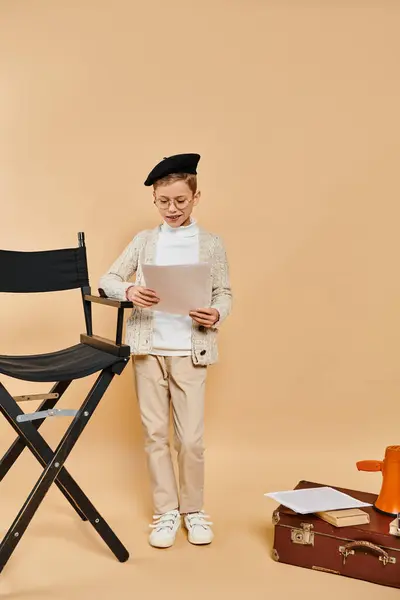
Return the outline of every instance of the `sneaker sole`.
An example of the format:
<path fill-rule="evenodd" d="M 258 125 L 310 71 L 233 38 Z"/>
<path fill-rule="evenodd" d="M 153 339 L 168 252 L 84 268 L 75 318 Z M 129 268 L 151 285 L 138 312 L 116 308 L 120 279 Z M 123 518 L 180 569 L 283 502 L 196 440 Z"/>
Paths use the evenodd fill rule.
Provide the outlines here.
<path fill-rule="evenodd" d="M 152 548 L 161 549 L 165 549 L 169 548 L 173 546 L 175 542 L 175 540 L 170 543 L 161 544 L 156 544 L 149 542 L 149 544 Z"/>
<path fill-rule="evenodd" d="M 212 540 L 205 541 L 201 541 L 197 540 L 197 541 L 192 538 L 188 532 L 187 538 L 190 544 L 191 543 L 193 545 L 210 545 L 213 541 L 214 538 L 210 539 Z"/>

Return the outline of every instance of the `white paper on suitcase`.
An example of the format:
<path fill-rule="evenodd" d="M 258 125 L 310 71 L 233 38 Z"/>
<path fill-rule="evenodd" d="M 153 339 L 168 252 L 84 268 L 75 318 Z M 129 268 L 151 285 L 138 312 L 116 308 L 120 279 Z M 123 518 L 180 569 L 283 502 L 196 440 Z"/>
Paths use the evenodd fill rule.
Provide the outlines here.
<path fill-rule="evenodd" d="M 358 500 L 344 493 L 329 487 L 325 486 L 323 487 L 309 488 L 294 490 L 266 493 L 265 496 L 273 499 L 284 506 L 300 514 L 308 514 L 334 510 L 368 507 L 373 505 Z"/>
<path fill-rule="evenodd" d="M 177 315 L 188 315 L 190 311 L 209 307 L 211 302 L 210 275 L 211 267 L 209 263 L 200 263 L 196 264 L 163 266 L 142 264 L 142 269 L 146 287 L 155 291 L 160 300 L 158 304 L 154 306 L 154 310 Z"/>

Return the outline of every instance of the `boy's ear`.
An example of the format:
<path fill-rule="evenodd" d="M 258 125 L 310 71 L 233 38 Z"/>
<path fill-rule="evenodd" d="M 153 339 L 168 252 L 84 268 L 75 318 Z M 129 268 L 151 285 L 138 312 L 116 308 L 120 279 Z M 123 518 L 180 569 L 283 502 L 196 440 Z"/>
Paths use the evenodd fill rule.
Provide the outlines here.
<path fill-rule="evenodd" d="M 196 206 L 199 202 L 201 198 L 201 191 L 197 191 L 194 197 L 194 200 L 193 205 Z"/>

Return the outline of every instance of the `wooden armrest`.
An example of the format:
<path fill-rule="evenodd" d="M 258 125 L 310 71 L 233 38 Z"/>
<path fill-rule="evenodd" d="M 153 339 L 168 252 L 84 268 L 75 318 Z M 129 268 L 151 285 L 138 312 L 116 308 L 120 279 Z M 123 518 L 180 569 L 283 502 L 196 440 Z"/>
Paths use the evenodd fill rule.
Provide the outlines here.
<path fill-rule="evenodd" d="M 116 308 L 128 309 L 133 307 L 133 303 L 129 301 L 120 301 L 104 297 L 92 295 L 84 294 L 84 300 L 95 303 L 112 306 Z"/>
<path fill-rule="evenodd" d="M 130 347 L 127 345 L 119 345 L 106 338 L 101 337 L 93 335 L 81 334 L 80 339 L 81 343 L 85 344 L 97 349 L 108 353 L 116 356 L 126 358 L 130 356 Z"/>

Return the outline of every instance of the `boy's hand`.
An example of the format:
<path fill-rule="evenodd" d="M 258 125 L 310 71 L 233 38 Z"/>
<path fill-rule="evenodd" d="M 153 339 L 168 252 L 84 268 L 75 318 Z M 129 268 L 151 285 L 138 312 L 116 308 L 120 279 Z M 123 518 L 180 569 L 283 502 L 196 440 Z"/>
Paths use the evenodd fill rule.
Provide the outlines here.
<path fill-rule="evenodd" d="M 126 295 L 127 299 L 133 303 L 136 306 L 140 308 L 148 308 L 159 303 L 160 299 L 159 299 L 154 291 L 140 286 L 133 286 L 127 289 Z"/>
<path fill-rule="evenodd" d="M 219 320 L 220 316 L 219 312 L 214 308 L 207 308 L 205 309 L 198 309 L 189 313 L 192 319 L 198 324 L 208 328 L 212 327 Z"/>

